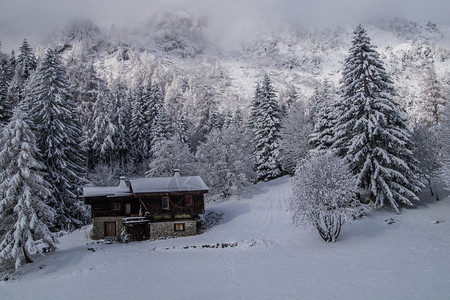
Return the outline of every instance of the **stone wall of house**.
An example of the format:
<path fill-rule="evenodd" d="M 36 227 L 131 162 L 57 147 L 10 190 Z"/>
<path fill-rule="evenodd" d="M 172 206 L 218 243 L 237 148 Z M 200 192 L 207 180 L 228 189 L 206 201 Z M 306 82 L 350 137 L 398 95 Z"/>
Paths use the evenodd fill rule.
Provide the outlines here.
<path fill-rule="evenodd" d="M 150 238 L 175 237 L 188 236 L 197 234 L 196 221 L 194 220 L 179 220 L 181 221 L 164 222 L 160 222 L 150 223 Z M 184 224 L 184 231 L 175 231 L 175 224 L 180 224 Z"/>
<path fill-rule="evenodd" d="M 91 238 L 95 240 L 105 238 L 105 222 L 115 222 L 116 224 L 116 237 L 120 237 L 121 232 L 123 228 L 123 217 L 96 217 L 94 218 L 93 219 L 93 226 L 91 234 Z"/>

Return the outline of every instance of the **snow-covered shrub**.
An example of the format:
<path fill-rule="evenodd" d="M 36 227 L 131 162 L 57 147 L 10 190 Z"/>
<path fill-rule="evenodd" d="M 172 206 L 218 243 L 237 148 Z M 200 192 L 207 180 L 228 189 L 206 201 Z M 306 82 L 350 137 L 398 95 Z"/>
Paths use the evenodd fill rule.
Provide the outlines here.
<path fill-rule="evenodd" d="M 301 164 L 292 180 L 293 190 L 293 195 L 289 202 L 289 210 L 291 211 L 293 224 L 298 225 L 312 226 L 316 228 L 323 239 L 328 242 L 334 242 L 339 236 L 342 224 L 346 222 L 350 222 L 364 213 L 364 208 L 356 198 L 356 180 L 343 160 L 336 157 L 329 153 L 324 154 L 318 154 Z"/>

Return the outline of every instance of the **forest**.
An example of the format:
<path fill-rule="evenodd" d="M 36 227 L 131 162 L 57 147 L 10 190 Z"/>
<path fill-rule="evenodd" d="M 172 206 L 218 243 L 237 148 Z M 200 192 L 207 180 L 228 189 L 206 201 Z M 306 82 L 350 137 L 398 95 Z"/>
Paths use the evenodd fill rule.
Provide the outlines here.
<path fill-rule="evenodd" d="M 57 40 L 33 50 L 25 38 L 18 52 L 0 53 L 0 124 L 1 128 L 0 161 L 0 261 L 14 259 L 17 269 L 37 251 L 36 242 L 41 241 L 54 249 L 58 232 L 74 230 L 90 222 L 90 212 L 80 198 L 81 187 L 88 185 L 116 185 L 119 176 L 138 177 L 171 176 L 174 169 L 180 169 L 183 175 L 200 175 L 209 187 L 208 202 L 244 193 L 257 182 L 268 181 L 284 175 L 292 175 L 295 194 L 289 203 L 294 223 L 312 223 L 326 241 L 335 242 L 343 223 L 358 217 L 366 210 L 389 206 L 398 214 L 404 205 L 413 205 L 422 189 L 427 188 L 439 199 L 434 187 L 435 181 L 441 179 L 450 185 L 450 112 L 448 102 L 449 84 L 436 73 L 435 59 L 440 59 L 440 65 L 447 65 L 448 51 L 416 45 L 421 51 L 401 67 L 390 63 L 393 57 L 377 51 L 366 29 L 360 25 L 354 27 L 350 43 L 345 46 L 345 60 L 332 76 L 314 76 L 315 80 L 297 79 L 302 73 L 322 73 L 323 58 L 313 52 L 287 57 L 279 53 L 277 40 L 246 45 L 252 49 L 240 54 L 237 61 L 250 56 L 255 48 L 264 50 L 264 59 L 242 78 L 233 79 L 230 73 L 235 72 L 216 63 L 201 64 L 199 57 L 211 55 L 201 33 L 202 21 L 173 17 L 176 27 L 166 19 L 151 38 L 155 46 L 150 49 L 115 40 L 120 29 L 110 29 L 110 39 L 92 22 L 84 20 L 68 27 Z M 418 85 L 408 87 L 410 69 L 419 65 L 423 73 Z M 341 47 L 330 36 L 340 32 L 326 32 L 327 51 Z M 198 66 L 196 73 L 184 71 L 180 60 Z M 362 189 L 368 198 L 358 201 Z M 282 78 L 290 69 L 299 71 Z M 234 81 L 246 82 L 240 88 Z M 323 177 L 316 171 L 330 175 Z"/>

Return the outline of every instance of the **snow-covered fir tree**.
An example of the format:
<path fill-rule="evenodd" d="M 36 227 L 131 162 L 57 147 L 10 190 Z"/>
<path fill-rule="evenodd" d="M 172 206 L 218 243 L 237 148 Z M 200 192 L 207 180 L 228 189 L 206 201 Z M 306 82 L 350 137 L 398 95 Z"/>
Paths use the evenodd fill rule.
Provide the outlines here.
<path fill-rule="evenodd" d="M 115 144 L 117 153 L 116 152 L 118 166 L 122 172 L 126 172 L 129 167 L 130 159 L 129 155 L 131 147 L 130 140 L 130 129 L 131 107 L 131 103 L 127 102 L 127 97 L 125 87 L 122 83 L 113 84 L 112 96 L 113 98 L 113 104 L 112 111 L 115 112 L 113 122 L 117 127 L 117 133 L 116 140 Z"/>
<path fill-rule="evenodd" d="M 158 84 L 149 82 L 146 86 L 143 97 L 144 97 L 144 105 L 143 109 L 144 111 L 146 128 L 150 131 L 157 115 L 158 115 L 160 109 L 164 102 L 164 97 L 160 87 Z"/>
<path fill-rule="evenodd" d="M 316 84 L 313 94 L 309 99 L 308 108 L 308 115 L 309 115 L 314 126 L 318 119 L 321 115 L 320 108 L 324 106 L 320 105 L 323 103 L 323 93 L 321 92 L 321 88 L 319 84 Z"/>
<path fill-rule="evenodd" d="M 37 138 L 37 144 L 42 156 L 42 160 L 47 169 L 48 174 L 45 179 L 51 184 L 54 201 L 49 204 L 55 209 L 56 214 L 55 229 L 72 229 L 84 225 L 91 217 L 86 207 L 78 198 L 78 188 L 84 181 L 85 170 L 83 166 L 84 156 L 80 145 L 81 139 L 80 125 L 76 113 L 76 107 L 69 89 L 64 69 L 58 57 L 52 49 L 48 49 L 45 56 L 37 70 L 28 95 L 24 100 L 25 106 L 30 108 L 30 115 Z"/>
<path fill-rule="evenodd" d="M 257 179 L 261 181 L 267 181 L 281 175 L 279 159 L 279 131 L 281 126 L 280 115 L 280 110 L 276 95 L 271 83 L 269 76 L 265 75 L 261 83 L 257 86 L 252 105 L 249 123 L 253 133 L 254 151 L 255 166 L 254 168 L 257 175 Z"/>
<path fill-rule="evenodd" d="M 73 98 L 77 106 L 77 113 L 81 124 L 82 140 L 82 145 L 86 158 L 85 166 L 89 169 L 93 167 L 98 159 L 98 157 L 94 151 L 93 146 L 95 142 L 93 138 L 94 132 L 94 106 L 98 97 L 98 93 L 101 89 L 98 85 L 102 82 L 98 76 L 93 64 L 92 60 L 87 59 L 84 55 L 76 56 L 70 57 L 67 66 L 67 74 L 69 82 L 70 90 L 72 92 Z"/>
<path fill-rule="evenodd" d="M 29 79 L 31 75 L 35 70 L 37 66 L 37 61 L 32 49 L 26 39 L 25 38 L 22 44 L 23 45 L 19 48 L 20 52 L 20 53 L 17 59 L 17 63 L 20 75 L 25 81 Z"/>
<path fill-rule="evenodd" d="M 290 174 L 294 174 L 298 163 L 305 158 L 311 147 L 308 142 L 308 138 L 312 131 L 312 125 L 306 113 L 302 102 L 296 102 L 291 105 L 287 115 L 282 121 L 282 126 L 280 132 L 280 159 L 283 169 Z"/>
<path fill-rule="evenodd" d="M 17 106 L 23 99 L 25 84 L 24 80 L 23 79 L 20 75 L 18 71 L 18 67 L 16 70 L 8 86 L 7 99 L 8 106 L 13 107 Z"/>
<path fill-rule="evenodd" d="M 156 145 L 153 154 L 153 158 L 148 167 L 146 174 L 147 177 L 168 177 L 172 176 L 175 169 L 179 169 L 184 176 L 195 175 L 195 156 L 190 152 L 187 144 L 181 140 L 179 136 L 175 134 L 170 138 L 162 141 Z"/>
<path fill-rule="evenodd" d="M 353 172 L 357 175 L 357 184 L 370 192 L 372 202 L 377 208 L 389 203 L 399 214 L 399 204 L 405 204 L 412 205 L 411 200 L 418 200 L 417 195 L 420 191 L 423 184 L 419 181 L 417 163 L 412 154 L 412 144 L 409 131 L 406 124 L 406 119 L 400 112 L 399 106 L 393 99 L 395 92 L 390 78 L 385 69 L 364 28 L 360 24 L 354 32 L 354 36 L 348 56 L 345 61 L 341 82 L 341 100 L 338 105 L 339 116 L 334 129 L 333 147 L 340 156 L 344 157 L 349 163 Z"/>
<path fill-rule="evenodd" d="M 447 101 L 442 95 L 440 83 L 437 78 L 433 61 L 427 61 L 425 65 L 424 84 L 422 95 L 423 98 L 422 103 L 422 121 L 429 125 L 429 126 L 438 124 L 441 118 L 443 112 L 446 105 Z"/>
<path fill-rule="evenodd" d="M 17 64 L 17 60 L 16 59 L 14 49 L 13 51 L 12 49 L 11 54 L 9 57 L 9 72 L 10 72 L 8 76 L 8 81 L 10 82 L 12 79 L 14 75 L 16 68 Z"/>
<path fill-rule="evenodd" d="M 309 138 L 309 142 L 317 151 L 326 152 L 331 147 L 333 138 L 333 129 L 335 125 L 337 117 L 337 111 L 336 106 L 329 81 L 325 79 L 322 86 L 322 91 L 317 90 L 316 98 L 314 103 L 315 105 L 312 110 L 313 114 L 311 118 L 314 128 L 312 133 Z"/>
<path fill-rule="evenodd" d="M 92 141 L 92 147 L 94 154 L 95 161 L 104 163 L 111 166 L 115 163 L 116 157 L 116 144 L 118 135 L 117 123 L 113 122 L 117 120 L 117 112 L 113 106 L 113 98 L 110 92 L 105 85 L 99 79 L 96 101 L 93 108 L 93 126 L 92 135 L 90 138 Z"/>
<path fill-rule="evenodd" d="M 151 130 L 151 148 L 152 154 L 154 150 L 153 148 L 156 148 L 158 144 L 170 138 L 172 134 L 172 125 L 169 119 L 165 108 L 163 104 L 158 104 L 158 111 L 154 119 Z"/>
<path fill-rule="evenodd" d="M 9 111 L 10 109 L 7 102 L 8 101 L 7 97 L 8 93 L 8 84 L 6 72 L 3 66 L 0 66 L 0 128 L 5 125 L 7 124 L 9 117 L 10 113 Z"/>
<path fill-rule="evenodd" d="M 42 242 L 54 249 L 55 239 L 48 226 L 54 221 L 54 210 L 46 204 L 52 197 L 51 185 L 44 179 L 45 166 L 39 161 L 40 158 L 36 144 L 36 138 L 29 126 L 23 118 L 23 114 L 16 108 L 10 121 L 2 131 L 0 157 L 0 265 L 11 259 L 15 261 L 16 271 L 24 261 L 31 262 L 29 255 L 34 254 L 38 251 L 36 246 L 37 242 Z"/>
<path fill-rule="evenodd" d="M 146 120 L 145 112 L 146 106 L 143 88 L 141 84 L 139 84 L 136 90 L 130 94 L 129 99 L 133 104 L 131 114 L 130 128 L 131 146 L 132 144 L 131 155 L 135 165 L 139 165 L 141 163 L 145 161 L 149 158 L 150 150 L 150 134 Z"/>
<path fill-rule="evenodd" d="M 215 129 L 219 130 L 223 127 L 224 123 L 224 117 L 219 111 L 217 108 L 218 107 L 213 107 L 210 111 L 210 113 L 208 121 L 208 132 L 213 130 Z"/>
<path fill-rule="evenodd" d="M 356 198 L 356 180 L 348 166 L 343 159 L 336 157 L 329 152 L 322 154 L 317 153 L 303 163 L 297 170 L 295 176 L 292 180 L 293 190 L 293 195 L 289 201 L 289 209 L 292 214 L 292 220 L 295 225 L 301 225 L 312 226 L 316 228 L 323 239 L 328 242 L 335 242 L 339 235 L 341 230 L 341 226 L 346 222 L 350 222 L 364 213 L 364 208 Z"/>
<path fill-rule="evenodd" d="M 173 127 L 174 133 L 178 135 L 181 141 L 189 146 L 190 146 L 189 131 L 189 126 L 188 121 L 184 113 L 181 111 L 176 118 L 176 120 L 172 127 Z"/>
<path fill-rule="evenodd" d="M 5 78 L 4 80 L 9 84 L 12 79 L 12 78 L 14 75 L 15 70 L 15 66 L 13 66 L 11 65 L 12 61 L 9 56 L 5 54 L 0 51 L 0 68 L 2 71 Z"/>
<path fill-rule="evenodd" d="M 210 189 L 210 196 L 214 198 L 217 197 L 226 197 L 232 195 L 237 195 L 244 191 L 254 180 L 255 176 L 253 169 L 251 146 L 249 135 L 245 130 L 241 122 L 235 120 L 230 126 L 219 129 L 213 129 L 207 136 L 205 142 L 199 145 L 196 154 L 198 165 L 197 169 L 200 175 L 205 179 L 206 183 Z"/>

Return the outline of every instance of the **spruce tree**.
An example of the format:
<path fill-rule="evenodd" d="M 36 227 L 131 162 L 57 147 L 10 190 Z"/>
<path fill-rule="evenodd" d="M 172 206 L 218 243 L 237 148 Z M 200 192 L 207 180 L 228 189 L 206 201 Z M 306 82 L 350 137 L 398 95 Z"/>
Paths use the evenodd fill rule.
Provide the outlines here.
<path fill-rule="evenodd" d="M 267 181 L 281 175 L 280 164 L 278 160 L 279 150 L 279 132 L 281 125 L 279 114 L 280 110 L 269 76 L 265 75 L 261 84 L 257 86 L 254 99 L 249 122 L 253 132 L 254 151 L 255 161 L 255 171 L 257 174 L 257 179 L 261 181 Z"/>
<path fill-rule="evenodd" d="M 336 104 L 333 98 L 331 86 L 326 78 L 322 87 L 322 91 L 317 90 L 317 99 L 316 104 L 313 111 L 315 112 L 314 117 L 311 117 L 314 128 L 313 132 L 310 136 L 309 142 L 317 151 L 322 152 L 326 152 L 332 146 L 333 136 L 333 129 L 335 125 L 337 116 L 336 111 Z"/>
<path fill-rule="evenodd" d="M 82 141 L 82 147 L 86 157 L 85 165 L 88 169 L 92 169 L 98 161 L 98 156 L 93 147 L 95 142 L 93 138 L 94 134 L 94 106 L 98 98 L 99 86 L 101 81 L 98 77 L 92 61 L 88 60 L 85 56 L 81 55 L 80 57 L 70 57 L 67 68 L 67 74 L 70 90 L 73 96 L 74 101 L 76 105 L 78 117 L 81 125 Z"/>
<path fill-rule="evenodd" d="M 24 40 L 21 47 L 19 48 L 20 52 L 19 57 L 18 55 L 17 63 L 19 67 L 19 73 L 20 75 L 24 80 L 25 81 L 29 79 L 32 73 L 36 69 L 37 65 L 36 59 L 31 47 L 28 43 L 26 39 L 24 39 Z"/>
<path fill-rule="evenodd" d="M 36 143 L 36 138 L 29 126 L 24 120 L 20 111 L 16 109 L 10 121 L 2 132 L 1 142 L 2 148 L 0 152 L 0 205 L 0 265 L 10 259 L 15 260 L 16 270 L 21 266 L 24 257 L 27 262 L 32 262 L 28 255 L 37 253 L 36 242 L 41 241 L 51 248 L 54 248 L 55 240 L 49 229 L 48 225 L 54 220 L 54 210 L 46 204 L 52 197 L 51 185 L 44 179 L 44 165 L 38 161 L 39 155 Z"/>
<path fill-rule="evenodd" d="M 8 123 L 9 115 L 10 114 L 8 105 L 7 101 L 8 101 L 7 97 L 8 91 L 8 85 L 7 78 L 5 70 L 3 66 L 0 66 L 0 128 Z"/>
<path fill-rule="evenodd" d="M 12 79 L 14 75 L 16 68 L 17 63 L 14 50 L 12 50 L 9 59 L 9 70 L 10 72 L 8 77 L 9 81 L 9 83 Z"/>
<path fill-rule="evenodd" d="M 94 105 L 93 116 L 93 133 L 91 137 L 95 161 L 104 163 L 108 165 L 113 166 L 115 162 L 115 154 L 118 135 L 117 122 L 115 124 L 117 112 L 113 106 L 113 102 L 112 95 L 103 82 L 99 80 L 96 101 Z"/>
<path fill-rule="evenodd" d="M 439 122 L 446 105 L 446 100 L 441 93 L 441 89 L 440 84 L 437 78 L 434 66 L 434 62 L 430 61 L 426 63 L 425 69 L 425 73 L 423 93 L 423 107 L 422 111 L 424 112 L 423 120 L 428 126 L 437 125 Z"/>
<path fill-rule="evenodd" d="M 153 148 L 156 147 L 160 143 L 170 138 L 172 134 L 172 126 L 169 120 L 164 106 L 160 103 L 158 110 L 158 112 L 153 122 L 151 130 L 151 151 L 154 152 Z"/>
<path fill-rule="evenodd" d="M 340 156 L 344 157 L 349 163 L 353 172 L 357 175 L 357 182 L 360 187 L 367 189 L 370 193 L 372 201 L 376 207 L 382 207 L 387 201 L 399 213 L 399 204 L 412 204 L 410 200 L 418 200 L 417 195 L 420 191 L 422 185 L 418 179 L 417 161 L 413 158 L 410 134 L 406 124 L 406 119 L 400 112 L 399 105 L 392 99 L 395 93 L 392 82 L 384 68 L 377 52 L 371 44 L 364 28 L 360 24 L 355 31 L 349 54 L 345 61 L 341 84 L 341 100 L 338 106 L 339 117 L 334 128 L 333 147 Z"/>
<path fill-rule="evenodd" d="M 75 104 L 70 93 L 65 73 L 58 57 L 53 50 L 48 49 L 44 58 L 37 71 L 29 92 L 25 100 L 26 106 L 30 108 L 30 115 L 37 138 L 37 144 L 42 156 L 42 160 L 47 169 L 48 175 L 46 179 L 51 185 L 55 201 L 50 205 L 56 210 L 56 218 L 55 229 L 71 229 L 81 226 L 89 220 L 90 216 L 86 207 L 78 198 L 78 187 L 84 181 L 85 169 L 82 165 L 85 159 L 80 145 L 81 141 L 81 134 Z"/>
<path fill-rule="evenodd" d="M 141 84 L 139 84 L 134 92 L 129 95 L 129 100 L 133 103 L 132 105 L 130 127 L 130 133 L 132 149 L 132 156 L 135 166 L 145 161 L 149 158 L 150 150 L 150 132 L 147 125 L 145 111 L 146 113 L 146 105 L 144 95 L 143 88 Z"/>
<path fill-rule="evenodd" d="M 120 168 L 122 172 L 125 172 L 128 167 L 130 160 L 129 156 L 131 147 L 130 142 L 130 133 L 131 103 L 127 102 L 127 98 L 125 90 L 125 86 L 120 83 L 116 83 L 112 91 L 113 102 L 112 107 L 112 111 L 115 112 L 113 120 L 113 124 L 115 124 L 117 128 L 116 142 L 115 142 L 117 154 L 117 161 Z"/>

